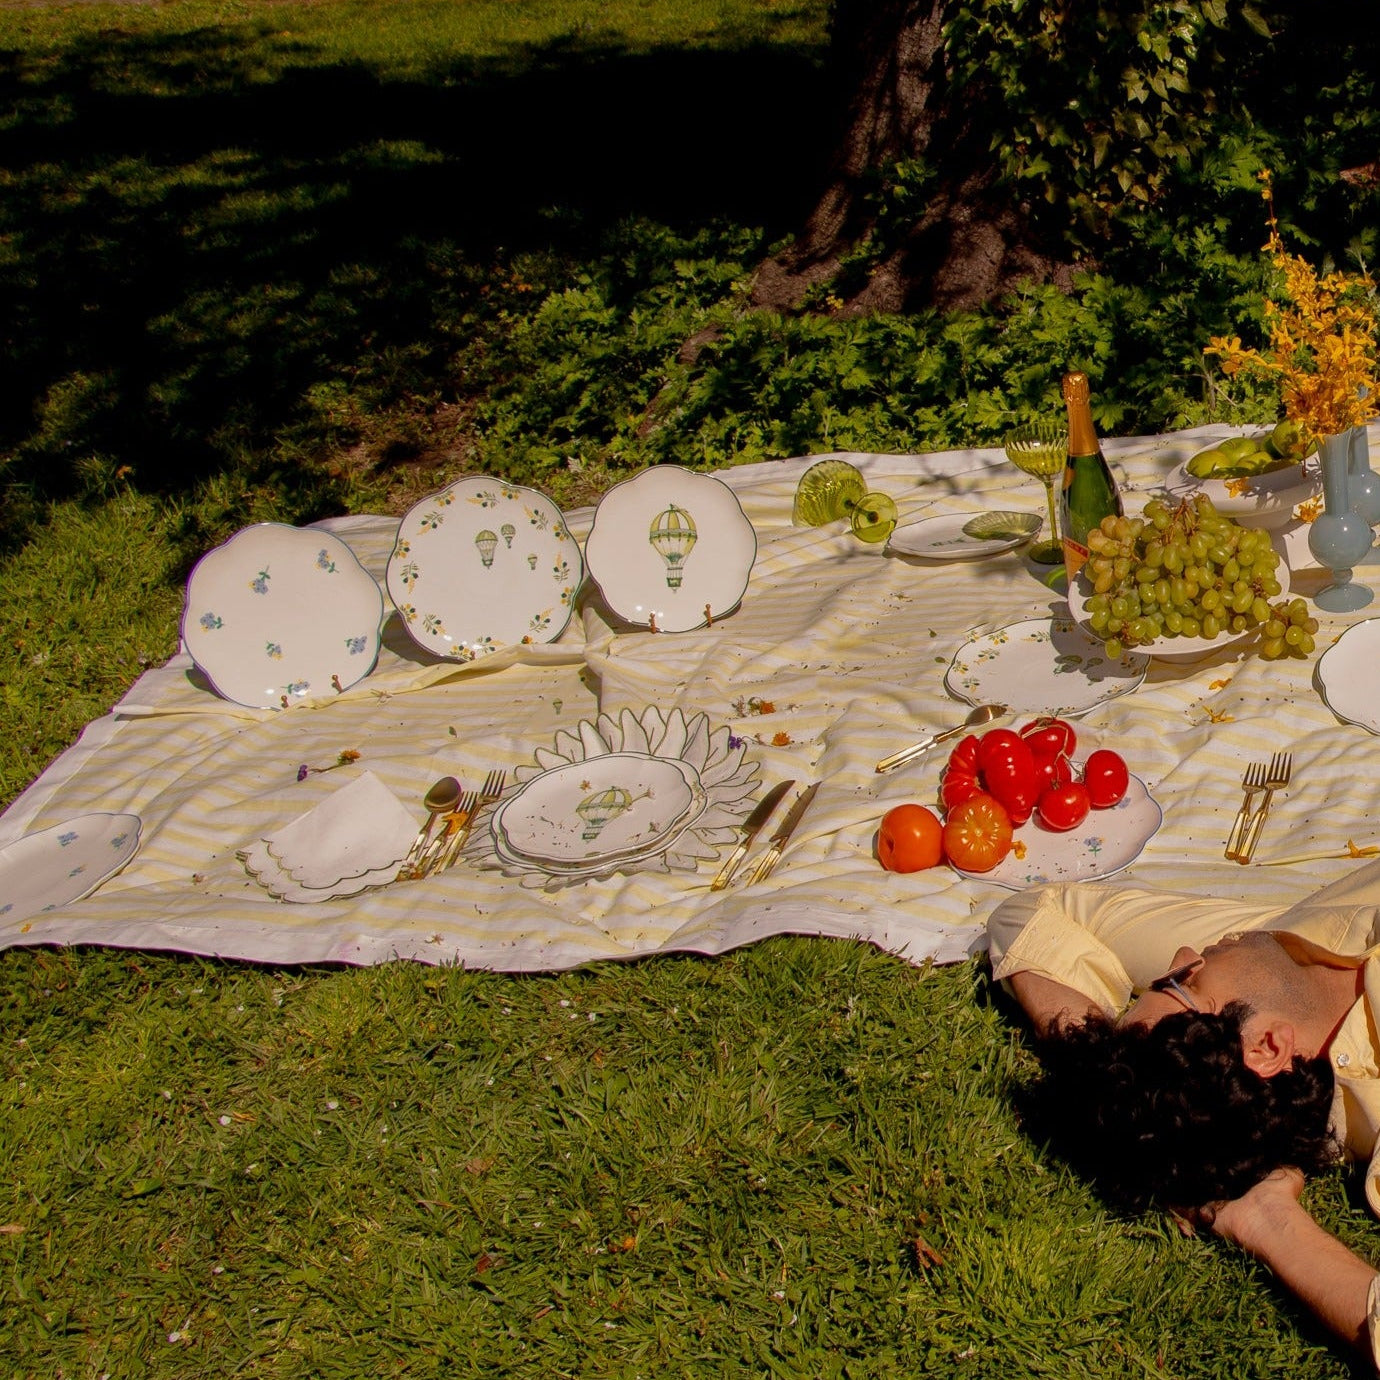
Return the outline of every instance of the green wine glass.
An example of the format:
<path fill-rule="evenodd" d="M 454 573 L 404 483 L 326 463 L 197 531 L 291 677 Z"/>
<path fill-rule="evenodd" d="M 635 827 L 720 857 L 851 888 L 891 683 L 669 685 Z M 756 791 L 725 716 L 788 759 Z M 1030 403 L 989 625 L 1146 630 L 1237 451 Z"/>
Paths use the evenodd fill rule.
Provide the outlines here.
<path fill-rule="evenodd" d="M 1031 547 L 1029 553 L 1032 562 L 1043 565 L 1061 564 L 1064 558 L 1059 532 L 1053 486 L 1055 477 L 1062 474 L 1067 459 L 1068 445 L 1068 428 L 1057 421 L 1036 421 L 1009 430 L 1004 439 L 1006 457 L 1022 472 L 1040 479 L 1045 486 L 1051 537 Z"/>
<path fill-rule="evenodd" d="M 897 524 L 897 510 L 894 502 L 887 494 L 869 492 L 861 472 L 849 462 L 838 459 L 826 459 L 816 463 L 806 470 L 798 483 L 793 503 L 792 522 L 800 526 L 820 526 L 842 519 L 847 520 L 853 533 L 861 540 L 870 544 L 886 541 Z"/>

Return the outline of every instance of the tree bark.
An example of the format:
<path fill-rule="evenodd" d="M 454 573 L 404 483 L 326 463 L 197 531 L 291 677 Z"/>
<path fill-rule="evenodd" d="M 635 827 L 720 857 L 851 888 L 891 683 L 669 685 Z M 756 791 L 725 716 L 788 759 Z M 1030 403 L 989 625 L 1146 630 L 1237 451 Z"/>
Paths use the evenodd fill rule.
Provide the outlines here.
<path fill-rule="evenodd" d="M 784 252 L 761 264 L 754 283 L 753 303 L 782 311 L 800 307 L 812 288 L 821 289 L 835 280 L 847 254 L 866 241 L 874 226 L 868 194 L 887 165 L 906 158 L 923 161 L 935 171 L 935 192 L 922 214 L 871 266 L 861 286 L 851 284 L 837 309 L 845 312 L 894 311 L 930 306 L 945 310 L 967 309 L 992 300 L 1026 278 L 1069 285 L 1072 265 L 1041 249 L 1030 232 L 1027 210 L 998 190 L 986 123 L 972 115 L 988 97 L 955 88 L 946 59 L 945 24 L 952 0 L 838 0 L 831 51 L 836 87 L 850 93 L 824 190 L 797 240 Z"/>

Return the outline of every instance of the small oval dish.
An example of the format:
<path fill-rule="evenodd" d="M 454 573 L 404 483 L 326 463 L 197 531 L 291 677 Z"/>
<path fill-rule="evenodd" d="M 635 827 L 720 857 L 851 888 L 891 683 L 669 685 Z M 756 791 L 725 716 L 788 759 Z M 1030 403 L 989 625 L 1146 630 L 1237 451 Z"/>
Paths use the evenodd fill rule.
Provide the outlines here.
<path fill-rule="evenodd" d="M 1038 533 L 1043 521 L 1037 514 L 1009 511 L 997 511 L 980 514 L 945 514 L 928 517 L 895 529 L 887 541 L 887 551 L 939 561 L 970 560 L 1006 552 L 1028 541 Z"/>

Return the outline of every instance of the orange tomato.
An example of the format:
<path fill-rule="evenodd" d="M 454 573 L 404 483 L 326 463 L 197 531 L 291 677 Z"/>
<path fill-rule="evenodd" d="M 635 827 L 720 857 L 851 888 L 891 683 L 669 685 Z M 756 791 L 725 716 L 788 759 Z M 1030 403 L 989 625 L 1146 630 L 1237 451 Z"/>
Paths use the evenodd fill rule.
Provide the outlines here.
<path fill-rule="evenodd" d="M 906 873 L 934 866 L 941 861 L 943 828 L 934 813 L 926 807 L 916 804 L 904 804 L 893 808 L 884 815 L 879 828 L 877 854 L 882 866 L 888 870 Z"/>
<path fill-rule="evenodd" d="M 960 804 L 949 811 L 943 831 L 943 849 L 950 862 L 963 871 L 986 872 L 995 867 L 1011 850 L 1013 839 L 1012 821 L 1006 809 L 993 796 L 982 794 Z"/>

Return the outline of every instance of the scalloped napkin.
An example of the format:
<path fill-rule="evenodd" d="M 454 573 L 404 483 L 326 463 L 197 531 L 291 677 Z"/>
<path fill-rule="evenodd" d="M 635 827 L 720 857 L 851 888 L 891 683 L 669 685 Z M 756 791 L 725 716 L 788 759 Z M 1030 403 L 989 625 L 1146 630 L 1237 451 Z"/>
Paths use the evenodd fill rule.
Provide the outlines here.
<path fill-rule="evenodd" d="M 417 834 L 418 822 L 374 773 L 367 771 L 286 825 L 238 853 L 248 869 L 272 894 L 288 900 L 323 900 L 391 882 Z"/>

